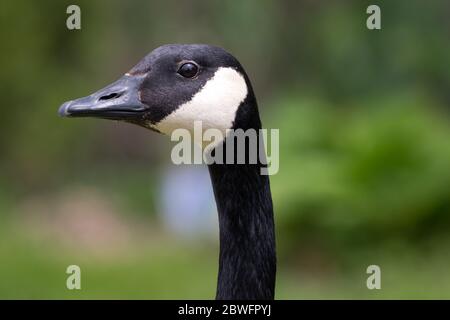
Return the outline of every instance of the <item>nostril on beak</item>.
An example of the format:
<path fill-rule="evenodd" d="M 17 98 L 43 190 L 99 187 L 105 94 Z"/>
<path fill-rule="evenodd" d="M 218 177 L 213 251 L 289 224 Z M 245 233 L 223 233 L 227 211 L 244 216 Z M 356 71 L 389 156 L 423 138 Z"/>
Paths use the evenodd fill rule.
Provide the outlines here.
<path fill-rule="evenodd" d="M 114 99 L 119 97 L 124 93 L 119 93 L 116 92 L 112 93 L 102 96 L 98 99 L 98 101 L 109 100 Z"/>

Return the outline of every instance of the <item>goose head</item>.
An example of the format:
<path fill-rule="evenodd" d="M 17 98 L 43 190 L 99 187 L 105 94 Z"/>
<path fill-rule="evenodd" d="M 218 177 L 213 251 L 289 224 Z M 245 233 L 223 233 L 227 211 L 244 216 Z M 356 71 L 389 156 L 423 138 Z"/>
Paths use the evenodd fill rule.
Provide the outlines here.
<path fill-rule="evenodd" d="M 157 48 L 145 57 L 134 67 L 117 81 L 86 97 L 66 102 L 59 108 L 59 115 L 67 117 L 92 117 L 125 121 L 165 134 L 170 135 L 177 129 L 195 130 L 197 121 L 201 121 L 202 129 L 214 129 L 222 131 L 222 141 L 227 135 L 228 129 L 260 129 L 261 125 L 256 102 L 249 80 L 244 70 L 237 60 L 223 49 L 213 46 L 197 45 L 167 45 Z M 272 203 L 268 177 L 259 174 L 261 162 L 257 165 L 233 166 L 214 164 L 209 167 L 210 174 L 219 213 L 221 248 L 217 295 L 217 299 L 273 299 L 275 280 L 276 265 Z M 234 142 L 234 138 L 226 141 Z"/>
<path fill-rule="evenodd" d="M 254 98 L 251 86 L 245 71 L 237 60 L 229 53 L 218 47 L 197 44 L 189 45 L 172 44 L 162 46 L 154 50 L 146 56 L 135 66 L 118 80 L 102 89 L 88 96 L 63 103 L 59 110 L 60 115 L 66 117 L 92 117 L 130 122 L 161 133 L 169 135 L 176 129 L 182 128 L 193 131 L 195 121 L 201 121 L 203 129 L 213 128 L 221 131 L 225 138 L 226 130 L 249 125 L 246 117 L 256 112 L 249 110 L 239 110 L 244 109 L 244 105 L 249 104 L 249 108 L 257 108 L 247 101 Z M 237 113 L 241 115 L 237 122 Z"/>

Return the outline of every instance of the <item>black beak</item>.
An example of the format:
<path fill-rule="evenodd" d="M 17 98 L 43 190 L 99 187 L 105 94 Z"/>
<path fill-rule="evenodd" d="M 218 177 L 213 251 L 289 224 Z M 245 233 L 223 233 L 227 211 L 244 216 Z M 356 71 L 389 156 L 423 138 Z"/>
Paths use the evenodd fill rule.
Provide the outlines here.
<path fill-rule="evenodd" d="M 106 119 L 121 120 L 134 120 L 142 117 L 147 108 L 140 100 L 139 95 L 139 90 L 145 78 L 145 75 L 134 75 L 126 74 L 117 81 L 106 87 L 86 97 L 66 102 L 59 108 L 59 115 L 65 117 L 94 117 Z"/>

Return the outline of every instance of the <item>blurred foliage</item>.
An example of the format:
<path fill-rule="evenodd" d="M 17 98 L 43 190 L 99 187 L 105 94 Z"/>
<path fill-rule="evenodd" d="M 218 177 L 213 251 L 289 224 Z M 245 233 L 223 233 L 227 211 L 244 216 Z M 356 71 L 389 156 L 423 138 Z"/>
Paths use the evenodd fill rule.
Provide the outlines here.
<path fill-rule="evenodd" d="M 411 96 L 374 98 L 363 107 L 363 102 L 341 108 L 332 107 L 317 100 L 288 99 L 284 106 L 285 113 L 272 122 L 281 124 L 280 132 L 285 133 L 280 145 L 281 155 L 280 173 L 272 178 L 276 208 L 280 215 L 280 229 L 284 231 L 281 237 L 291 237 L 287 242 L 293 244 L 300 243 L 313 233 L 330 243 L 348 245 L 355 241 L 366 244 L 395 239 L 413 240 L 437 232 L 446 232 L 450 224 L 450 138 L 449 119 L 442 115 L 443 109 L 429 103 L 429 99 Z"/>
<path fill-rule="evenodd" d="M 276 215 L 280 268 L 277 293 L 280 298 L 429 297 L 450 297 L 450 275 L 444 273 L 450 262 L 446 256 L 450 226 L 450 36 L 450 1 L 376 1 L 382 10 L 382 31 L 370 31 L 365 27 L 366 9 L 371 1 L 254 0 L 236 1 L 32 1 L 2 1 L 0 13 L 2 49 L 0 55 L 2 104 L 0 118 L 0 219 L 4 220 L 0 234 L 0 275 L 0 297 L 45 297 L 206 298 L 214 296 L 217 250 L 215 243 L 189 249 L 165 232 L 143 243 L 138 237 L 130 242 L 136 247 L 134 255 L 104 261 L 101 255 L 80 253 L 64 246 L 64 241 L 36 225 L 29 230 L 29 215 L 50 214 L 50 219 L 39 219 L 44 225 L 66 210 L 58 201 L 70 202 L 74 189 L 87 187 L 101 191 L 126 222 L 142 219 L 142 225 L 158 223 L 146 221 L 155 215 L 160 171 L 170 160 L 168 139 L 129 125 L 96 120 L 64 121 L 56 117 L 57 108 L 63 101 L 88 94 L 114 80 L 155 47 L 167 43 L 208 43 L 224 47 L 235 55 L 245 67 L 255 88 L 265 126 L 280 129 L 280 172 L 271 178 Z M 89 271 L 87 291 L 73 293 L 63 289 L 65 265 L 83 258 Z M 365 268 L 372 262 L 383 266 L 384 289 L 376 293 L 365 290 Z M 68 31 L 65 26 L 67 5 L 75 3 L 82 9 L 82 31 Z"/>

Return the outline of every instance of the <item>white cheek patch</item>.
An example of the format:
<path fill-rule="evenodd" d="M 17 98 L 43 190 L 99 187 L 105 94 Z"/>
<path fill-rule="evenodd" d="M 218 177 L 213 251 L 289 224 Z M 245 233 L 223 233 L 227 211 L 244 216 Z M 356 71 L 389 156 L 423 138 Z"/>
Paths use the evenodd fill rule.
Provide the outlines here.
<path fill-rule="evenodd" d="M 239 105 L 243 102 L 247 95 L 248 91 L 244 77 L 234 69 L 221 67 L 217 70 L 212 78 L 193 96 L 191 100 L 181 105 L 172 113 L 155 125 L 155 128 L 161 132 L 169 135 L 176 129 L 183 128 L 192 131 L 194 127 L 194 121 L 201 121 L 203 130 L 212 128 L 220 130 L 225 138 L 226 130 L 231 128 Z"/>

